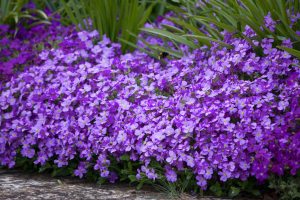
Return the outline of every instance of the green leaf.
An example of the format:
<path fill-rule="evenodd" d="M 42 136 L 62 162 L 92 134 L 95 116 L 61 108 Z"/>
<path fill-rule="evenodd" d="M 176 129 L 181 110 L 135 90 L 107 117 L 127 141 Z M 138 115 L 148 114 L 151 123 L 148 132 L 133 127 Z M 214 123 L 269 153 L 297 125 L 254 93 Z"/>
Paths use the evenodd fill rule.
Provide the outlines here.
<path fill-rule="evenodd" d="M 130 158 L 126 153 L 121 156 L 120 157 L 121 160 L 125 161 L 129 161 Z"/>
<path fill-rule="evenodd" d="M 86 30 L 86 27 L 83 21 L 82 16 L 79 11 L 78 7 L 74 2 L 74 0 L 70 0 L 70 2 L 72 6 L 73 10 L 74 9 L 76 16 L 76 17 L 78 20 L 81 26 L 82 31 L 83 30 Z"/>
<path fill-rule="evenodd" d="M 106 177 L 99 177 L 97 183 L 99 185 L 103 184 L 107 179 Z"/>
<path fill-rule="evenodd" d="M 182 58 L 184 55 L 182 53 L 175 51 L 174 51 L 170 49 L 168 49 L 164 47 L 156 45 L 151 45 L 152 48 L 156 49 L 160 52 L 165 52 L 169 53 L 169 54 L 174 56 L 178 58 Z"/>
<path fill-rule="evenodd" d="M 2 16 L 6 17 L 8 15 L 9 7 L 11 4 L 11 0 L 2 0 L 0 5 L 1 13 L 2 11 Z"/>
<path fill-rule="evenodd" d="M 62 183 L 58 178 L 57 182 L 61 185 Z"/>
<path fill-rule="evenodd" d="M 187 13 L 187 11 L 180 8 L 181 7 L 175 6 L 167 6 L 168 9 L 175 11 L 181 12 L 183 14 Z"/>
<path fill-rule="evenodd" d="M 233 32 L 237 30 L 231 26 L 227 25 L 216 20 L 205 17 L 199 16 L 190 16 L 190 18 L 194 18 L 201 23 L 201 21 L 206 21 L 214 24 L 215 25 L 224 29 L 231 33 L 232 32 Z"/>
<path fill-rule="evenodd" d="M 204 190 L 200 189 L 200 192 L 199 192 L 202 197 L 203 195 L 203 191 Z"/>
<path fill-rule="evenodd" d="M 68 168 L 69 172 L 70 172 L 71 176 L 74 176 L 74 169 L 72 168 Z"/>
<path fill-rule="evenodd" d="M 300 68 L 300 65 L 297 65 L 293 63 L 291 65 L 295 66 L 299 68 Z"/>
<path fill-rule="evenodd" d="M 160 25 L 163 27 L 168 30 L 173 31 L 178 33 L 182 33 L 183 35 L 184 31 L 176 27 L 168 25 Z"/>
<path fill-rule="evenodd" d="M 137 180 L 136 175 L 129 175 L 128 177 L 131 181 L 132 182 L 138 181 L 138 178 Z"/>
<path fill-rule="evenodd" d="M 220 186 L 218 182 L 216 184 L 210 187 L 210 190 L 214 192 L 219 190 L 220 188 Z"/>
<path fill-rule="evenodd" d="M 294 4 L 295 2 L 294 7 L 294 15 L 297 15 L 299 7 L 299 1 L 295 1 Z"/>
<path fill-rule="evenodd" d="M 72 160 L 68 162 L 68 164 L 69 162 L 68 167 L 75 169 L 78 167 L 78 163 Z"/>
<path fill-rule="evenodd" d="M 221 196 L 222 194 L 222 190 L 218 190 L 215 194 L 218 196 Z"/>
<path fill-rule="evenodd" d="M 70 175 L 70 172 L 66 166 L 62 168 L 61 167 L 58 171 L 57 169 L 57 175 L 60 176 L 65 176 Z"/>
<path fill-rule="evenodd" d="M 28 9 L 28 11 L 27 9 L 28 13 L 32 13 L 33 12 L 37 13 L 46 20 L 48 20 L 48 17 L 45 12 L 42 11 L 37 9 Z"/>
<path fill-rule="evenodd" d="M 31 28 L 37 25 L 42 24 L 52 24 L 50 22 L 45 20 L 40 20 L 42 21 L 35 22 L 29 25 L 27 28 Z"/>
<path fill-rule="evenodd" d="M 231 49 L 234 47 L 224 42 L 208 37 L 195 35 L 182 35 L 185 37 L 190 37 L 198 39 L 202 41 L 208 40 L 214 42 L 218 43 L 225 46 L 230 49 Z"/>
<path fill-rule="evenodd" d="M 275 188 L 275 184 L 271 182 L 270 183 L 268 187 L 272 189 Z"/>
<path fill-rule="evenodd" d="M 61 0 L 62 4 L 64 8 L 71 20 L 73 24 L 75 24 L 77 31 L 79 31 L 78 22 L 75 17 L 72 11 L 68 5 L 66 4 L 65 0 Z"/>
<path fill-rule="evenodd" d="M 44 171 L 45 169 L 52 168 L 52 166 L 48 163 L 50 162 L 46 162 L 46 164 L 41 167 L 40 168 L 41 171 Z"/>
<path fill-rule="evenodd" d="M 45 4 L 46 4 L 50 11 L 55 12 L 56 8 L 52 1 L 53 0 L 44 0 Z"/>
<path fill-rule="evenodd" d="M 240 192 L 240 189 L 239 188 L 231 187 L 231 188 L 228 193 L 228 196 L 231 197 L 237 196 Z"/>
<path fill-rule="evenodd" d="M 167 37 L 175 40 L 188 46 L 193 49 L 198 49 L 199 47 L 199 46 L 192 42 L 182 37 L 169 32 L 164 30 L 160 30 L 147 28 L 140 28 L 140 30 L 153 33 Z"/>
<path fill-rule="evenodd" d="M 57 173 L 56 169 L 54 169 L 51 175 L 51 177 L 55 177 Z"/>
<path fill-rule="evenodd" d="M 155 160 L 152 160 L 149 165 L 153 168 L 158 169 L 163 169 L 162 165 L 160 164 L 161 163 Z"/>
<path fill-rule="evenodd" d="M 262 193 L 258 190 L 252 190 L 251 193 L 255 195 L 256 196 L 262 195 L 260 194 Z"/>
<path fill-rule="evenodd" d="M 243 189 L 247 187 L 249 182 L 248 183 L 248 179 L 244 180 L 246 181 L 243 181 L 242 189 L 243 187 Z"/>
<path fill-rule="evenodd" d="M 135 34 L 128 30 L 127 31 L 127 32 L 141 41 L 151 50 L 156 57 L 158 57 L 158 55 L 154 50 L 149 43 L 146 42 L 143 38 L 139 37 Z"/>
<path fill-rule="evenodd" d="M 48 19 L 50 21 L 51 21 L 54 15 L 59 12 L 63 10 L 61 9 L 59 9 L 57 10 L 50 15 Z"/>
<path fill-rule="evenodd" d="M 286 47 L 280 46 L 276 46 L 276 47 L 285 51 L 294 56 L 298 57 L 300 60 L 300 51 L 297 51 L 297 50 Z"/>
<path fill-rule="evenodd" d="M 128 162 L 128 166 L 130 173 L 132 170 L 132 166 L 131 162 Z"/>
<path fill-rule="evenodd" d="M 143 181 L 139 183 L 137 187 L 138 190 L 143 186 L 144 182 Z"/>
<path fill-rule="evenodd" d="M 240 36 L 249 42 L 249 43 L 253 48 L 256 54 L 261 57 L 264 55 L 261 47 L 257 47 L 252 41 L 252 40 L 245 35 L 241 33 L 239 33 L 239 37 Z"/>
<path fill-rule="evenodd" d="M 83 10 L 83 14 L 86 21 L 87 22 L 88 22 L 88 18 L 87 11 L 85 10 L 87 10 L 86 6 L 85 2 L 82 0 L 80 0 L 81 6 L 84 6 L 85 4 L 85 7 L 81 10 Z M 88 31 L 92 31 L 92 30 L 89 23 L 87 23 L 86 23 L 88 27 Z"/>
<path fill-rule="evenodd" d="M 120 179 L 120 181 L 122 181 L 126 180 L 128 176 L 127 175 L 123 175 Z"/>
<path fill-rule="evenodd" d="M 175 18 L 166 18 L 169 20 L 179 25 L 188 29 L 197 35 L 203 36 L 207 36 L 205 34 L 198 30 L 199 28 L 195 26 L 189 24 L 181 20 L 179 20 Z M 211 46 L 211 42 L 210 44 L 209 41 L 207 41 L 203 43 L 207 45 L 207 46 Z M 199 45 L 201 45 L 200 43 Z"/>
<path fill-rule="evenodd" d="M 288 18 L 285 5 L 286 0 L 281 0 L 281 12 L 283 16 L 284 21 L 287 25 L 288 21 Z"/>
<path fill-rule="evenodd" d="M 188 180 L 193 177 L 193 173 L 192 172 L 188 172 L 190 173 L 187 173 L 186 179 Z"/>
<path fill-rule="evenodd" d="M 119 38 L 119 40 L 137 49 L 141 50 L 141 51 L 146 53 L 147 55 L 156 59 L 157 59 L 157 55 L 156 57 L 155 54 L 150 52 L 149 51 L 134 44 L 130 42 L 123 39 Z M 162 60 L 163 63 L 166 64 L 167 64 L 166 62 Z"/>

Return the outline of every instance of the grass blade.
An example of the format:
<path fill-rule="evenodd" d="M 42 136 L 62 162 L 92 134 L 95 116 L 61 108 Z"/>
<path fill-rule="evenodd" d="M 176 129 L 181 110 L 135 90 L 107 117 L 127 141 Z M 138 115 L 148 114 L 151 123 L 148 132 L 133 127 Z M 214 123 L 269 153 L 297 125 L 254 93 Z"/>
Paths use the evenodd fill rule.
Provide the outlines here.
<path fill-rule="evenodd" d="M 180 29 L 176 27 L 168 25 L 163 25 L 165 24 L 161 25 L 161 26 L 170 31 L 173 31 L 178 33 L 182 33 L 182 34 L 185 32 Z"/>
<path fill-rule="evenodd" d="M 225 46 L 230 49 L 234 48 L 230 45 L 224 42 L 208 37 L 195 35 L 183 35 L 183 37 L 189 37 L 198 39 L 202 41 L 202 42 L 204 41 L 208 41 L 206 40 L 218 43 Z"/>
<path fill-rule="evenodd" d="M 44 1 L 46 5 L 49 9 L 50 11 L 55 12 L 57 10 L 55 6 L 51 0 L 44 0 Z"/>
<path fill-rule="evenodd" d="M 70 2 L 73 8 L 76 15 L 77 20 L 78 18 L 79 23 L 81 26 L 82 30 L 86 30 L 86 27 L 83 21 L 81 13 L 79 11 L 78 7 L 74 2 L 74 0 L 71 0 Z"/>
<path fill-rule="evenodd" d="M 280 46 L 276 46 L 276 47 L 285 51 L 292 55 L 298 57 L 296 58 L 300 59 L 300 51 L 297 51 L 297 50 L 286 47 Z"/>
<path fill-rule="evenodd" d="M 198 49 L 199 47 L 199 46 L 192 42 L 180 36 L 178 36 L 172 33 L 162 30 L 153 29 L 147 28 L 140 28 L 140 30 L 148 32 L 150 32 L 160 35 L 170 38 L 171 38 L 188 46 L 192 48 L 193 49 Z"/>
<path fill-rule="evenodd" d="M 158 56 L 158 55 L 151 46 L 151 45 L 146 42 L 142 37 L 139 37 L 133 33 L 128 30 L 127 31 L 128 33 L 134 37 L 142 41 L 153 53 L 157 58 Z"/>
<path fill-rule="evenodd" d="M 220 22 L 216 20 L 211 19 L 206 17 L 198 16 L 191 16 L 189 17 L 197 19 L 200 23 L 201 21 L 202 20 L 213 23 L 214 24 L 217 26 L 218 26 L 226 30 L 231 33 L 232 32 L 236 31 L 236 29 L 230 26 Z"/>
<path fill-rule="evenodd" d="M 129 44 L 127 45 L 134 47 L 132 48 L 138 49 L 143 52 L 144 52 L 149 56 L 155 58 L 153 59 L 157 59 L 159 57 L 157 56 L 153 53 L 149 52 L 149 51 L 134 44 L 128 41 L 121 38 L 117 38 L 124 43 Z M 165 61 L 161 60 L 162 63 L 166 65 L 167 63 Z"/>
<path fill-rule="evenodd" d="M 83 14 L 87 24 L 89 32 L 90 31 L 92 31 L 91 27 L 90 26 L 89 22 L 88 18 L 89 20 L 87 13 L 87 8 L 85 2 L 82 0 L 80 0 L 81 6 L 82 6 Z"/>
<path fill-rule="evenodd" d="M 32 13 L 33 12 L 37 13 L 43 18 L 46 20 L 48 20 L 48 16 L 46 15 L 47 14 L 42 11 L 37 9 L 28 9 L 28 11 L 27 9 L 28 13 Z"/>
<path fill-rule="evenodd" d="M 73 24 L 75 24 L 77 31 L 79 31 L 78 23 L 73 13 L 70 8 L 66 3 L 65 0 L 61 0 L 62 3 L 64 8 L 67 13 Z"/>
<path fill-rule="evenodd" d="M 165 52 L 169 53 L 169 54 L 174 56 L 178 58 L 182 58 L 184 55 L 185 54 L 175 51 L 172 50 L 161 46 L 155 45 L 151 45 L 152 48 L 156 49 L 161 52 Z"/>

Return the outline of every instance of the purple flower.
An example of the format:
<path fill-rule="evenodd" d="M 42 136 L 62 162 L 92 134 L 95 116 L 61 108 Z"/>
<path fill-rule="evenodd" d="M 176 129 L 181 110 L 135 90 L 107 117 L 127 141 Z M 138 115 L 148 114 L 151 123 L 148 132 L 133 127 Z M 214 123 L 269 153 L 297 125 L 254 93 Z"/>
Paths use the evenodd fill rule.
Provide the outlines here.
<path fill-rule="evenodd" d="M 170 182 L 175 182 L 177 179 L 177 174 L 172 170 L 168 171 L 167 171 L 165 175 L 166 175 L 167 180 Z"/>
<path fill-rule="evenodd" d="M 83 127 L 88 126 L 90 125 L 90 121 L 87 117 L 83 118 L 80 117 L 78 120 L 78 123 L 81 128 L 85 128 Z"/>
<path fill-rule="evenodd" d="M 177 157 L 175 152 L 171 151 L 169 151 L 169 156 L 166 160 L 167 162 L 171 164 L 178 159 L 177 158 Z"/>
<path fill-rule="evenodd" d="M 140 169 L 137 169 L 138 173 L 136 174 L 136 178 L 139 179 L 141 178 Z"/>
<path fill-rule="evenodd" d="M 203 175 L 205 179 L 211 179 L 213 172 L 214 171 L 210 168 L 209 167 Z"/>
<path fill-rule="evenodd" d="M 285 108 L 290 104 L 286 101 L 280 101 L 278 104 L 278 110 L 285 110 Z"/>
<path fill-rule="evenodd" d="M 157 172 L 156 174 L 153 168 L 152 170 L 147 173 L 147 177 L 150 179 L 153 179 L 153 182 L 155 182 L 155 180 L 157 177 Z"/>
<path fill-rule="evenodd" d="M 195 178 L 198 180 L 197 184 L 202 187 L 207 185 L 207 181 L 201 176 L 203 175 L 199 175 Z"/>
<path fill-rule="evenodd" d="M 118 180 L 118 177 L 116 173 L 114 172 L 110 172 L 110 174 L 106 177 L 111 181 L 109 182 L 114 183 L 117 178 Z"/>
<path fill-rule="evenodd" d="M 121 144 L 126 141 L 127 137 L 127 134 L 123 132 L 125 131 L 120 131 L 117 138 L 118 143 Z"/>
<path fill-rule="evenodd" d="M 22 149 L 21 153 L 23 154 L 21 155 L 28 157 L 28 158 L 32 158 L 35 154 L 35 150 L 33 149 Z"/>
<path fill-rule="evenodd" d="M 250 168 L 250 164 L 246 162 L 242 161 L 239 166 L 240 166 L 241 169 L 246 170 Z"/>
<path fill-rule="evenodd" d="M 74 172 L 75 176 L 79 176 L 81 179 L 83 176 L 83 174 L 87 173 L 86 169 L 82 166 L 79 166 L 78 169 L 74 170 Z"/>
<path fill-rule="evenodd" d="M 275 116 L 275 121 L 277 125 L 285 125 L 285 120 L 283 116 L 277 116 L 279 115 Z"/>
<path fill-rule="evenodd" d="M 100 173 L 101 177 L 108 177 L 109 173 L 110 173 L 107 169 L 103 169 L 102 171 L 101 169 L 101 175 Z"/>
<path fill-rule="evenodd" d="M 222 176 L 220 178 L 220 180 L 224 182 L 231 176 L 231 172 L 230 172 L 226 170 L 224 171 L 225 170 L 218 172 L 218 175 Z"/>
<path fill-rule="evenodd" d="M 53 161 L 55 162 L 53 163 L 55 163 L 59 166 L 57 167 L 62 167 L 64 163 L 63 162 L 62 160 L 58 159 Z"/>
<path fill-rule="evenodd" d="M 55 144 L 55 139 L 53 138 L 50 139 L 50 137 L 47 141 L 47 144 L 46 144 L 48 148 L 50 148 L 54 146 Z"/>

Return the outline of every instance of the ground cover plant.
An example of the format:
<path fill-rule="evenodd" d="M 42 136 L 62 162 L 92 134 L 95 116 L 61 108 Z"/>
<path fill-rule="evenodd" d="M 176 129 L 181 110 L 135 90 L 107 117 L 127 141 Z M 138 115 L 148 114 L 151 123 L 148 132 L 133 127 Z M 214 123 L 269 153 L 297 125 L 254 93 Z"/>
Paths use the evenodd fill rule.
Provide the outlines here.
<path fill-rule="evenodd" d="M 299 50 L 300 34 L 298 21 L 300 6 L 299 1 L 273 0 L 260 1 L 252 0 L 240 0 L 236 1 L 232 0 L 224 1 L 217 0 L 205 1 L 180 1 L 179 7 L 167 3 L 167 8 L 173 12 L 173 16 L 166 16 L 165 20 L 177 26 L 166 24 L 162 25 L 163 29 L 143 28 L 141 30 L 164 37 L 165 41 L 173 42 L 175 41 L 187 45 L 191 49 L 198 49 L 203 45 L 210 47 L 212 41 L 220 43 L 228 48 L 232 48 L 225 41 L 221 31 L 225 30 L 233 34 L 232 37 L 241 38 L 246 39 L 253 48 L 257 56 L 262 57 L 265 55 L 262 48 L 254 44 L 250 38 L 254 39 L 260 42 L 265 38 L 275 40 L 271 43 L 273 48 L 281 48 L 295 56 L 300 58 Z M 184 55 L 166 48 L 165 51 L 180 59 Z M 245 27 L 249 27 L 255 32 L 255 36 L 248 37 L 244 32 L 246 31 Z M 292 47 L 280 46 L 283 40 L 290 40 Z M 155 45 L 151 48 L 157 48 Z"/>
<path fill-rule="evenodd" d="M 257 180 L 260 185 L 270 176 L 288 173 L 295 175 L 299 167 L 299 81 L 299 61 L 284 51 L 272 48 L 273 40 L 265 38 L 261 41 L 255 40 L 256 33 L 247 25 L 243 34 L 252 39 L 253 44 L 262 48 L 266 56 L 258 57 L 249 41 L 245 39 L 232 37 L 231 33 L 223 31 L 224 41 L 233 48 L 227 48 L 219 42 L 212 42 L 209 47 L 205 46 L 192 51 L 185 45 L 178 45 L 144 33 L 138 37 L 152 45 L 167 46 L 174 51 L 182 51 L 183 57 L 177 60 L 165 59 L 165 64 L 137 50 L 132 53 L 122 54 L 120 44 L 111 42 L 105 35 L 103 40 L 99 40 L 97 31 L 72 32 L 60 38 L 56 46 L 44 49 L 37 55 L 42 62 L 28 66 L 24 71 L 5 83 L 0 95 L 0 117 L 0 158 L 1 164 L 10 167 L 19 166 L 25 169 L 51 172 L 53 176 L 72 174 L 76 176 L 94 179 L 101 183 L 107 180 L 113 183 L 116 179 L 127 180 L 138 183 L 138 187 L 159 180 L 170 185 L 171 191 L 177 184 L 197 192 L 206 190 L 207 186 L 218 195 L 236 196 L 242 189 L 254 194 L 260 194 L 252 180 Z M 144 25 L 148 27 L 176 26 L 167 20 L 159 20 L 155 23 Z M 293 47 L 289 39 L 282 41 L 282 46 Z M 140 41 L 137 47 L 146 49 L 145 43 Z M 238 187 L 232 187 L 233 180 L 238 183 Z M 172 17 L 174 13 L 168 13 L 166 17 Z M 212 187 L 211 182 L 217 182 Z"/>
<path fill-rule="evenodd" d="M 49 16 L 43 11 L 41 9 L 37 9 L 35 4 L 32 2 L 28 0 L 7 0 L 5 1 L 1 1 L 0 4 L 0 25 L 5 25 L 3 24 L 9 25 L 10 29 L 14 29 L 14 37 L 15 37 L 20 29 L 21 29 L 21 33 L 19 33 L 19 36 L 24 34 L 24 28 L 28 29 L 36 25 L 43 24 L 51 24 L 52 18 L 55 13 L 53 13 L 53 15 Z M 40 5 L 40 1 L 38 5 L 39 7 Z"/>
<path fill-rule="evenodd" d="M 53 16 L 49 22 L 50 26 L 42 23 L 36 24 L 34 19 L 29 19 L 28 21 L 24 21 L 20 20 L 19 24 L 16 24 L 17 28 L 15 29 L 13 29 L 9 24 L 1 25 L 0 32 L 0 83 L 9 81 L 12 76 L 17 77 L 18 73 L 22 71 L 35 63 L 36 64 L 40 64 L 42 60 L 38 55 L 43 49 L 48 48 L 50 49 L 55 47 L 60 40 L 74 30 L 74 26 L 65 27 L 60 25 L 58 21 L 60 17 L 59 15 L 53 13 L 47 9 L 45 9 L 45 14 L 49 17 Z M 26 5 L 26 9 L 33 9 L 35 8 L 34 4 Z M 27 30 L 25 24 L 30 25 L 36 25 L 31 28 Z M 16 30 L 19 30 L 16 34 Z"/>

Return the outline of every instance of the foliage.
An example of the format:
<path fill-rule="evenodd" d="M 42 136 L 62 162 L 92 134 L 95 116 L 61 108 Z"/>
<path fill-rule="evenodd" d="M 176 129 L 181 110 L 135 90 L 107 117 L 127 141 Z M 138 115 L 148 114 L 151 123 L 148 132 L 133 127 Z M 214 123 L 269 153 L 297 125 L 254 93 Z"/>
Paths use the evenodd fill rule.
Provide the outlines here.
<path fill-rule="evenodd" d="M 213 44 L 209 41 L 218 42 L 230 49 L 231 48 L 226 42 L 221 32 L 225 30 L 230 33 L 232 33 L 232 37 L 243 38 L 247 40 L 252 46 L 257 54 L 261 57 L 267 54 L 260 47 L 255 45 L 251 40 L 261 41 L 265 38 L 274 40 L 271 48 L 284 48 L 284 50 L 295 56 L 299 56 L 300 44 L 300 24 L 296 20 L 300 18 L 299 9 L 299 1 L 273 0 L 262 1 L 246 0 L 237 1 L 233 0 L 228 0 L 226 4 L 222 0 L 201 1 L 181 0 L 178 6 L 170 5 L 167 8 L 175 13 L 175 17 L 165 17 L 172 25 L 163 25 L 159 29 L 143 28 L 141 30 L 151 33 L 157 34 L 157 37 L 164 37 L 166 41 L 179 43 L 183 43 L 193 49 L 196 49 L 204 45 L 209 47 Z M 292 44 L 294 50 L 285 46 L 282 41 L 289 39 Z M 255 32 L 255 36 L 247 35 L 247 27 Z M 175 54 L 167 48 L 168 53 L 178 58 L 182 58 L 182 55 Z"/>
<path fill-rule="evenodd" d="M 182 183 L 180 184 L 176 182 L 171 182 L 166 180 L 158 179 L 158 184 L 153 184 L 155 188 L 159 191 L 167 194 L 167 198 L 180 198 L 184 195 L 183 194 L 185 191 L 188 184 L 189 179 L 187 179 L 183 182 L 179 179 Z"/>
<path fill-rule="evenodd" d="M 255 179 L 253 178 L 255 177 L 249 177 L 248 179 L 244 181 L 240 181 L 236 179 L 226 181 L 225 183 L 222 183 L 222 185 L 218 182 L 217 182 L 209 188 L 213 193 L 214 195 L 221 196 L 227 196 L 231 198 L 232 198 L 238 195 L 239 193 L 244 192 L 245 192 L 250 195 L 255 196 L 259 196 L 261 195 L 261 191 L 264 191 L 265 187 L 258 187 Z"/>
<path fill-rule="evenodd" d="M 143 0 L 140 4 L 138 0 L 131 0 L 133 1 L 125 0 L 93 0 L 85 1 L 81 0 L 79 1 L 71 0 L 67 3 L 63 0 L 62 3 L 64 8 L 72 22 L 72 23 L 76 25 L 77 29 L 86 30 L 97 30 L 101 40 L 104 34 L 111 39 L 112 42 L 118 42 L 118 37 L 124 40 L 136 43 L 136 38 L 130 35 L 127 30 L 135 34 L 139 34 L 139 28 L 143 26 L 146 21 L 151 13 L 152 10 L 156 3 L 154 2 L 147 6 L 147 0 Z M 120 51 L 124 52 L 128 50 L 132 52 L 134 48 L 130 47 L 125 43 L 121 41 L 120 43 L 122 46 Z"/>
<path fill-rule="evenodd" d="M 232 37 L 234 33 L 226 30 L 219 32 L 217 27 L 211 25 L 202 30 L 203 34 L 196 37 L 185 36 L 190 32 L 181 29 L 174 21 L 187 17 L 174 12 L 165 14 L 167 18 L 173 18 L 174 22 L 162 19 L 151 24 L 146 23 L 144 29 L 148 31 L 139 35 L 128 31 L 133 36 L 139 39 L 135 46 L 139 49 L 131 53 L 122 54 L 120 44 L 112 42 L 105 34 L 101 40 L 98 30 L 63 33 L 53 38 L 55 45 L 41 45 L 39 52 L 33 52 L 40 63 L 18 63 L 23 70 L 0 87 L 0 164 L 11 168 L 17 166 L 30 171 L 49 172 L 52 176 L 69 175 L 83 177 L 95 180 L 99 184 L 109 180 L 112 184 L 118 179 L 138 183 L 137 187 L 153 183 L 173 197 L 180 197 L 184 189 L 202 193 L 208 188 L 216 195 L 228 195 L 232 197 L 242 191 L 258 195 L 260 191 L 254 182 L 261 184 L 272 174 L 283 175 L 287 173 L 295 174 L 299 167 L 299 155 L 300 115 L 299 100 L 300 92 L 299 83 L 300 71 L 296 66 L 300 62 L 286 52 L 273 48 L 275 40 L 264 38 L 260 41 L 257 33 L 250 26 L 245 26 L 245 38 Z M 167 49 L 172 55 L 161 61 L 153 59 L 157 54 L 154 49 L 161 50 Z M 1 45 L 7 45 L 11 33 L 5 26 L 1 26 L 3 39 Z M 288 39 L 282 42 L 287 47 L 292 47 L 292 42 Z M 259 47 L 265 57 L 258 57 L 255 52 Z M 172 32 L 154 29 L 155 27 L 172 29 Z M 15 55 L 9 55 L 7 62 L 15 61 Z M 45 30 L 45 26 L 37 26 L 36 29 Z M 172 56 L 183 57 L 175 60 Z M 149 56 L 140 51 L 148 52 Z M 207 38 L 211 41 L 202 40 Z"/>
<path fill-rule="evenodd" d="M 279 176 L 275 174 L 270 175 L 270 177 L 268 178 L 270 185 L 269 183 L 269 188 L 270 188 L 276 191 L 277 194 L 279 194 L 282 200 L 287 199 L 299 199 L 300 197 L 300 190 L 299 186 L 300 178 L 300 174 L 298 170 L 296 174 L 297 175 L 294 175 L 288 174 L 284 176 Z"/>
<path fill-rule="evenodd" d="M 208 58 L 206 49 L 193 51 L 190 56 L 177 61 L 169 61 L 168 65 L 154 62 L 153 58 L 149 58 L 137 51 L 132 54 L 120 55 L 120 44 L 112 43 L 107 37 L 100 41 L 97 32 L 83 32 L 73 33 L 57 44 L 57 49 L 46 48 L 38 55 L 43 61 L 37 66 L 33 65 L 7 83 L 1 93 L 1 163 L 12 167 L 18 162 L 15 151 L 19 149 L 23 157 L 34 158 L 34 163 L 39 168 L 48 167 L 47 162 L 53 158 L 52 173 L 53 177 L 64 168 L 74 175 L 81 177 L 86 176 L 96 178 L 101 171 L 100 183 L 106 180 L 113 182 L 119 178 L 123 180 L 129 178 L 134 180 L 135 173 L 140 186 L 162 175 L 170 182 L 179 182 L 180 174 L 193 173 L 198 174 L 191 181 L 192 185 L 205 190 L 214 172 L 223 183 L 237 176 L 244 182 L 251 174 L 261 181 L 267 178 L 269 172 L 282 174 L 281 150 L 286 144 L 296 149 L 299 143 L 287 143 L 287 139 L 297 141 L 299 123 L 285 125 L 285 121 L 294 121 L 299 115 L 297 96 L 299 92 L 294 78 L 299 75 L 296 68 L 289 65 L 297 62 L 284 52 L 276 51 L 261 59 L 256 57 L 251 46 L 244 40 L 237 41 L 233 38 L 227 42 L 235 48 L 227 49 L 217 42 L 208 50 L 212 52 Z M 289 153 L 285 155 L 285 164 L 297 161 L 297 157 Z M 157 44 L 165 42 L 149 37 L 144 39 Z M 75 168 L 68 167 L 74 158 L 78 164 Z M 217 68 L 220 61 L 228 63 L 223 68 Z M 292 164 L 291 174 L 300 166 Z M 185 50 L 187 46 L 179 45 L 180 50 Z M 134 168 L 132 161 L 139 161 Z M 160 162 L 165 168 L 159 168 Z M 256 113 L 264 113 L 262 117 Z M 235 193 L 238 189 L 231 188 Z M 141 48 L 143 43 L 137 43 Z M 274 60 L 270 65 L 268 60 Z M 280 146 L 275 145 L 276 140 Z M 170 44 L 172 49 L 176 48 Z M 124 163 L 119 160 L 128 161 Z"/>
<path fill-rule="evenodd" d="M 40 52 L 46 48 L 58 48 L 57 44 L 61 39 L 74 31 L 74 28 L 70 27 L 62 27 L 58 21 L 59 16 L 55 15 L 51 12 L 46 10 L 46 14 L 49 16 L 53 16 L 53 20 L 51 21 L 51 25 L 40 24 L 33 27 L 28 30 L 20 28 L 18 33 L 14 30 L 9 30 L 9 25 L 4 25 L 0 26 L 0 50 L 1 54 L 0 59 L 0 83 L 9 81 L 12 76 L 18 77 L 16 76 L 29 66 L 34 64 L 40 64 L 42 61 L 38 55 Z"/>
<path fill-rule="evenodd" d="M 0 5 L 0 25 L 4 24 L 9 25 L 11 29 L 15 30 L 14 37 L 17 33 L 20 27 L 20 24 L 23 24 L 27 29 L 40 24 L 50 24 L 50 20 L 52 19 L 52 16 L 48 17 L 46 13 L 41 10 L 36 9 L 34 4 L 32 2 L 28 3 L 28 0 L 1 0 Z M 27 20 L 29 20 L 29 22 L 25 23 L 23 22 Z"/>

